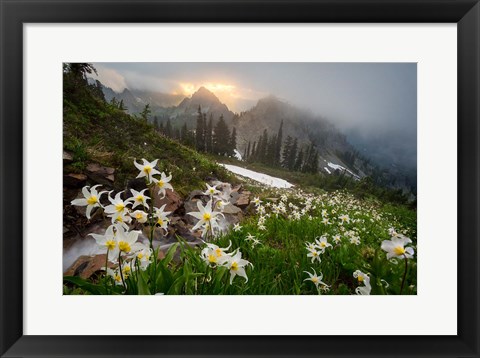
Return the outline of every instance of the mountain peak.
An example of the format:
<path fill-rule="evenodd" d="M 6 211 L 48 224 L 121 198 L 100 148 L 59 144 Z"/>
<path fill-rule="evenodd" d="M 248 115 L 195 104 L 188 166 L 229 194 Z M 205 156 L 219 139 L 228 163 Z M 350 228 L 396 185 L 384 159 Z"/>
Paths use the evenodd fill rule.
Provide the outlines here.
<path fill-rule="evenodd" d="M 192 95 L 191 99 L 195 101 L 195 100 L 199 100 L 212 102 L 216 102 L 220 103 L 220 101 L 216 95 L 212 92 L 203 86 L 202 86 Z"/>

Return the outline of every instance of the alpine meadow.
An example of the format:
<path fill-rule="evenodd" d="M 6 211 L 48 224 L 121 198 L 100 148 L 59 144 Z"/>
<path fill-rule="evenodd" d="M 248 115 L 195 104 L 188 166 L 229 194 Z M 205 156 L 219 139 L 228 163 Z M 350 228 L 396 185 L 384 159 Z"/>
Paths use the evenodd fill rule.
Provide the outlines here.
<path fill-rule="evenodd" d="M 63 295 L 417 295 L 417 240 L 417 135 L 417 66 L 412 63 L 63 63 Z"/>

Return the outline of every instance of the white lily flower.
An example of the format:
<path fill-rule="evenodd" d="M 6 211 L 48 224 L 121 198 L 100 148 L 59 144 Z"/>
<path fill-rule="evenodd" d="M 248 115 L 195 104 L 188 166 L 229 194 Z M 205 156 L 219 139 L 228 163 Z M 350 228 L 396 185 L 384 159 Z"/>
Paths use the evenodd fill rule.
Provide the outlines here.
<path fill-rule="evenodd" d="M 315 270 L 315 269 L 312 268 L 313 272 L 314 272 L 313 274 L 309 272 L 305 271 L 303 271 L 309 275 L 309 278 L 307 278 L 303 281 L 307 281 L 308 280 L 314 283 L 317 289 L 319 285 L 322 285 L 322 287 L 327 287 L 325 288 L 331 287 L 322 281 L 323 277 L 323 275 L 321 272 L 318 276 L 317 274 Z"/>
<path fill-rule="evenodd" d="M 94 185 L 89 191 L 89 186 L 82 187 L 82 193 L 85 198 L 76 199 L 71 201 L 71 205 L 80 206 L 87 206 L 86 211 L 86 216 L 89 220 L 91 217 L 91 212 L 93 208 L 98 207 L 102 207 L 99 201 L 101 196 L 107 192 L 103 191 L 99 193 L 95 189 L 101 185 Z"/>
<path fill-rule="evenodd" d="M 392 240 L 386 240 L 382 241 L 381 246 L 382 250 L 387 251 L 387 259 L 389 260 L 392 258 L 413 258 L 414 253 L 414 249 L 411 247 L 405 247 L 407 244 L 412 243 L 412 240 L 404 235 L 398 234 L 398 236 L 390 238 Z"/>
<path fill-rule="evenodd" d="M 253 202 L 256 207 L 260 206 L 262 202 L 259 197 L 254 197 Z"/>
<path fill-rule="evenodd" d="M 206 243 L 207 246 L 202 250 L 200 255 L 203 260 L 208 264 L 213 266 L 216 265 L 222 265 L 228 260 L 227 256 L 232 255 L 226 252 L 231 246 L 231 240 L 229 246 L 225 248 L 221 248 L 214 244 Z"/>
<path fill-rule="evenodd" d="M 241 227 L 239 223 L 235 223 L 237 224 L 234 224 L 233 230 L 236 232 L 240 231 L 242 227 Z"/>
<path fill-rule="evenodd" d="M 132 221 L 132 218 L 128 215 L 128 211 L 127 210 L 124 212 L 116 212 L 109 215 L 107 216 L 112 219 L 111 220 L 112 224 L 123 227 L 124 230 L 128 230 L 129 228 L 128 224 Z"/>
<path fill-rule="evenodd" d="M 223 214 L 212 210 L 212 199 L 210 199 L 204 207 L 201 201 L 197 201 L 197 206 L 199 210 L 198 212 L 192 212 L 186 213 L 200 220 L 197 223 L 192 229 L 193 232 L 204 225 L 208 225 L 213 236 L 214 232 L 214 229 L 219 227 L 217 223 L 217 216 L 223 216 Z"/>
<path fill-rule="evenodd" d="M 135 251 L 137 247 L 133 245 L 135 244 L 137 240 L 139 235 L 142 232 L 138 231 L 131 231 L 129 232 L 121 231 L 122 230 L 118 231 L 116 236 L 117 244 L 116 250 L 118 250 L 117 255 L 120 251 L 122 253 L 129 254 Z"/>
<path fill-rule="evenodd" d="M 170 182 L 172 178 L 171 174 L 167 177 L 165 173 L 163 172 L 161 173 L 161 177 L 160 179 L 152 178 L 152 180 L 158 188 L 159 190 L 158 195 L 163 195 L 162 199 L 166 194 L 166 190 L 169 189 L 173 191 L 173 187 L 172 186 L 169 182 Z"/>
<path fill-rule="evenodd" d="M 168 224 L 170 220 L 167 216 L 171 214 L 171 212 L 165 212 L 164 210 L 166 206 L 166 204 L 165 204 L 160 208 L 154 208 L 155 210 L 154 216 L 156 219 L 156 224 L 161 228 L 167 232 L 168 230 Z"/>
<path fill-rule="evenodd" d="M 216 189 L 216 186 L 218 185 L 211 186 L 207 183 L 206 182 L 207 190 L 202 194 L 212 197 L 215 195 L 221 194 L 220 193 L 220 191 Z"/>
<path fill-rule="evenodd" d="M 351 244 L 360 245 L 360 238 L 357 236 L 352 236 L 349 241 L 350 241 Z"/>
<path fill-rule="evenodd" d="M 330 244 L 325 236 L 321 236 L 323 237 L 317 238 L 315 239 L 316 247 L 318 248 L 324 253 L 326 248 L 328 247 L 332 247 L 332 245 Z"/>
<path fill-rule="evenodd" d="M 146 246 L 142 244 L 143 248 L 136 253 L 136 257 L 138 260 L 140 268 L 143 272 L 148 267 L 151 262 L 151 260 L 150 259 L 153 253 L 152 249 L 147 247 Z"/>
<path fill-rule="evenodd" d="M 365 286 L 360 286 L 356 288 L 355 292 L 359 295 L 370 295 L 371 290 L 370 279 L 368 275 L 364 273 L 359 270 L 357 270 L 353 273 L 353 277 L 357 279 L 359 284 L 363 283 L 364 285 Z"/>
<path fill-rule="evenodd" d="M 340 219 L 342 224 L 345 222 L 348 223 L 350 223 L 350 219 L 348 215 L 344 214 L 342 215 L 340 215 L 339 218 Z"/>
<path fill-rule="evenodd" d="M 141 210 L 137 210 L 130 214 L 130 215 L 138 221 L 136 222 L 142 223 L 142 224 L 146 222 L 148 218 L 148 214 Z"/>
<path fill-rule="evenodd" d="M 246 282 L 248 282 L 248 278 L 245 271 L 245 267 L 250 264 L 253 268 L 253 266 L 250 262 L 241 258 L 242 253 L 238 250 L 234 256 L 225 256 L 229 259 L 224 264 L 230 271 L 230 284 L 232 284 L 233 278 L 237 275 L 242 277 L 245 278 Z"/>
<path fill-rule="evenodd" d="M 122 200 L 121 196 L 123 192 L 123 191 L 116 194 L 115 198 L 112 198 L 109 194 L 108 198 L 111 203 L 111 205 L 106 206 L 105 209 L 105 213 L 110 214 L 118 214 L 122 215 L 126 213 L 127 211 L 127 205 L 131 202 Z"/>
<path fill-rule="evenodd" d="M 110 268 L 107 268 L 103 267 L 102 269 L 106 270 L 107 274 L 111 277 L 112 277 L 115 283 L 115 285 L 123 285 L 121 277 L 120 272 L 118 269 L 118 268 L 114 270 Z"/>
<path fill-rule="evenodd" d="M 143 189 L 140 193 L 134 189 L 130 189 L 131 193 L 132 193 L 133 197 L 126 200 L 127 201 L 133 201 L 132 209 L 133 209 L 139 205 L 142 205 L 144 208 L 149 209 L 149 205 L 146 203 L 147 199 L 151 199 L 150 198 L 144 194 L 147 189 Z"/>
<path fill-rule="evenodd" d="M 341 242 L 341 236 L 337 234 L 338 235 L 334 235 L 333 237 L 333 241 L 336 243 L 334 244 L 340 244 Z"/>
<path fill-rule="evenodd" d="M 149 185 L 152 181 L 153 175 L 157 174 L 161 174 L 160 173 L 159 171 L 155 169 L 155 167 L 158 161 L 158 159 L 154 160 L 153 162 L 149 162 L 145 159 L 142 159 L 143 163 L 143 165 L 136 162 L 136 160 L 135 159 L 134 164 L 140 172 L 136 178 L 146 177 Z"/>
<path fill-rule="evenodd" d="M 312 258 L 311 263 L 313 263 L 316 259 L 319 263 L 321 262 L 320 255 L 320 251 L 319 253 L 316 249 L 310 250 L 309 248 L 309 254 L 308 252 L 307 257 L 311 257 Z"/>

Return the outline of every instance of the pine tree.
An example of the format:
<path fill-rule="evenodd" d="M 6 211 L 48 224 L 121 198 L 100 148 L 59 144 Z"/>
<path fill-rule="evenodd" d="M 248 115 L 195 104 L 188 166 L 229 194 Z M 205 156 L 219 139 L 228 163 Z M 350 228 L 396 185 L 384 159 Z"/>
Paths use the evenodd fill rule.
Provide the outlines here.
<path fill-rule="evenodd" d="M 119 106 L 118 106 L 120 110 L 125 111 L 127 111 L 128 108 L 124 105 L 124 103 L 123 99 L 122 99 L 119 104 Z"/>
<path fill-rule="evenodd" d="M 298 142 L 297 138 L 295 138 L 289 152 L 289 156 L 287 162 L 287 166 L 289 170 L 295 170 L 296 158 L 297 158 Z"/>
<path fill-rule="evenodd" d="M 277 143 L 276 136 L 274 135 L 268 139 L 268 141 L 265 159 L 265 163 L 269 165 L 273 166 L 275 165 L 276 157 L 276 149 Z"/>
<path fill-rule="evenodd" d="M 287 168 L 288 168 L 288 162 L 290 151 L 292 148 L 293 143 L 292 142 L 293 138 L 291 136 L 287 136 L 287 137 L 284 143 L 283 148 L 281 164 L 282 167 Z"/>
<path fill-rule="evenodd" d="M 293 170 L 294 169 L 296 171 L 301 171 L 303 166 L 303 149 L 300 149 L 300 150 L 297 157 L 295 162 Z"/>
<path fill-rule="evenodd" d="M 213 139 L 213 116 L 214 115 L 210 114 L 207 126 L 206 125 L 205 136 L 205 144 L 206 148 L 205 148 L 207 152 L 212 153 L 213 151 L 212 143 Z"/>
<path fill-rule="evenodd" d="M 180 139 L 183 144 L 187 144 L 188 136 L 188 128 L 186 123 L 186 121 L 182 127 L 181 132 L 181 139 Z"/>
<path fill-rule="evenodd" d="M 280 165 L 281 157 L 281 152 L 283 137 L 283 121 L 282 119 L 281 124 L 279 130 L 277 134 L 275 146 L 275 150 L 274 163 L 272 163 L 276 166 L 278 166 Z"/>
<path fill-rule="evenodd" d="M 151 113 L 150 105 L 148 104 L 146 104 L 144 108 L 140 114 L 141 119 L 145 121 L 146 122 L 148 122 L 148 118 Z"/>
<path fill-rule="evenodd" d="M 154 128 L 158 133 L 159 130 L 159 121 L 157 116 L 154 116 L 153 124 Z M 121 104 L 123 101 L 122 99 Z"/>
<path fill-rule="evenodd" d="M 172 132 L 172 127 L 171 123 L 170 118 L 168 118 L 165 130 L 165 135 L 170 138 L 171 138 L 173 133 Z"/>
<path fill-rule="evenodd" d="M 232 156 L 233 154 L 234 156 L 237 145 L 236 140 L 236 129 L 237 128 L 233 127 L 229 142 L 229 149 Z"/>
<path fill-rule="evenodd" d="M 205 144 L 204 131 L 205 133 L 204 124 L 204 117 L 201 111 L 201 108 L 199 104 L 198 110 L 196 126 L 195 138 L 196 140 L 196 147 L 197 151 L 205 151 Z"/>
<path fill-rule="evenodd" d="M 251 161 L 255 160 L 256 152 L 256 142 L 254 141 L 251 152 L 249 156 L 249 161 Z"/>
<path fill-rule="evenodd" d="M 214 153 L 220 155 L 227 155 L 230 153 L 229 146 L 230 132 L 222 114 L 215 126 L 214 133 Z"/>
<path fill-rule="evenodd" d="M 163 134 L 165 134 L 165 129 L 163 123 L 164 122 L 160 122 L 159 128 L 159 132 Z"/>
<path fill-rule="evenodd" d="M 246 155 L 244 159 L 246 160 L 250 158 L 250 156 L 251 144 L 249 140 L 247 147 L 246 154 Z"/>

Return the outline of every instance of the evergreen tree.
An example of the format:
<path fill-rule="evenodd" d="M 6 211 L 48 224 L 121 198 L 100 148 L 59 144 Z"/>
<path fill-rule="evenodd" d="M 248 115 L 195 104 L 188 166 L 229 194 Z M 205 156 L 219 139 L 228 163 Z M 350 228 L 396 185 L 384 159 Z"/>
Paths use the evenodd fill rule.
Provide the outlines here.
<path fill-rule="evenodd" d="M 268 139 L 265 160 L 265 164 L 267 164 L 273 166 L 275 165 L 276 157 L 276 151 L 277 143 L 276 136 L 274 135 Z"/>
<path fill-rule="evenodd" d="M 146 122 L 148 122 L 148 118 L 151 113 L 150 105 L 148 104 L 146 104 L 144 108 L 140 114 L 141 119 L 145 121 Z"/>
<path fill-rule="evenodd" d="M 289 152 L 289 156 L 287 162 L 287 168 L 290 170 L 295 170 L 296 159 L 297 159 L 298 142 L 297 138 L 295 138 Z"/>
<path fill-rule="evenodd" d="M 205 141 L 206 151 L 210 153 L 214 152 L 213 151 L 212 143 L 213 139 L 213 116 L 214 115 L 210 114 L 208 122 L 206 126 L 205 133 Z"/>
<path fill-rule="evenodd" d="M 237 146 L 236 139 L 236 129 L 234 126 L 230 137 L 229 144 L 231 156 L 235 154 L 235 150 Z"/>
<path fill-rule="evenodd" d="M 128 108 L 125 106 L 123 99 L 122 99 L 119 104 L 119 109 L 123 111 L 127 111 Z"/>
<path fill-rule="evenodd" d="M 182 127 L 181 132 L 181 139 L 180 139 L 183 144 L 187 144 L 188 138 L 188 130 L 186 121 Z"/>
<path fill-rule="evenodd" d="M 267 129 L 264 129 L 264 131 L 259 141 L 259 143 L 257 149 L 257 158 L 261 163 L 265 163 L 266 161 L 267 152 L 268 140 L 268 134 Z"/>
<path fill-rule="evenodd" d="M 280 165 L 281 157 L 281 152 L 283 137 L 283 119 L 282 121 L 277 134 L 275 146 L 274 164 L 275 166 L 279 166 Z"/>
<path fill-rule="evenodd" d="M 230 137 L 230 132 L 222 114 L 215 126 L 214 133 L 214 153 L 220 155 L 227 155 L 230 153 L 229 142 Z"/>
<path fill-rule="evenodd" d="M 247 146 L 246 155 L 244 159 L 246 160 L 249 159 L 250 155 L 251 145 L 250 141 L 249 141 Z"/>
<path fill-rule="evenodd" d="M 201 109 L 200 104 L 198 108 L 196 127 L 195 135 L 196 143 L 196 147 L 197 151 L 202 152 L 200 151 L 205 151 L 205 142 L 204 131 L 205 133 L 204 124 L 204 117 L 201 111 Z"/>
<path fill-rule="evenodd" d="M 165 130 L 163 122 L 160 122 L 159 128 L 159 132 L 163 134 L 165 134 Z"/>
<path fill-rule="evenodd" d="M 157 116 L 154 116 L 153 124 L 154 126 L 154 128 L 157 132 L 159 129 L 159 120 Z M 122 100 L 121 103 L 123 102 Z"/>
<path fill-rule="evenodd" d="M 303 166 L 303 149 L 300 149 L 299 153 L 298 153 L 294 166 L 294 168 L 292 168 L 296 171 L 301 171 Z"/>
<path fill-rule="evenodd" d="M 293 143 L 293 139 L 291 136 L 287 136 L 287 137 L 284 144 L 283 149 L 282 155 L 281 166 L 285 168 L 288 168 L 288 162 L 290 151 L 292 148 Z"/>
<path fill-rule="evenodd" d="M 165 133 L 165 135 L 170 138 L 171 138 L 173 134 L 171 122 L 169 117 L 166 124 Z"/>
<path fill-rule="evenodd" d="M 254 141 L 252 148 L 251 154 L 249 156 L 249 161 L 251 161 L 255 160 L 256 152 L 256 142 Z"/>

